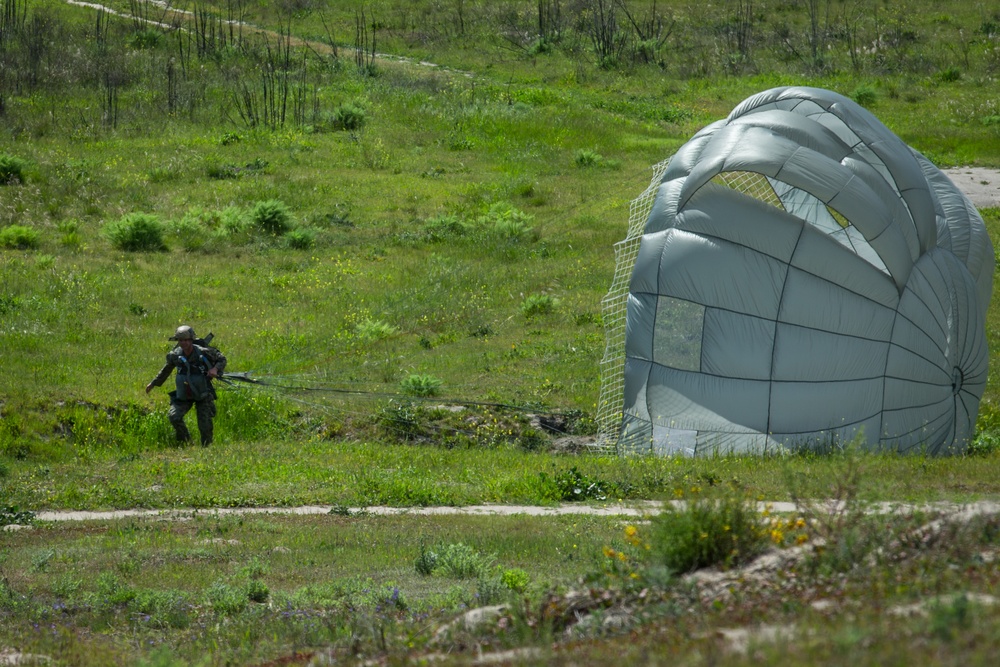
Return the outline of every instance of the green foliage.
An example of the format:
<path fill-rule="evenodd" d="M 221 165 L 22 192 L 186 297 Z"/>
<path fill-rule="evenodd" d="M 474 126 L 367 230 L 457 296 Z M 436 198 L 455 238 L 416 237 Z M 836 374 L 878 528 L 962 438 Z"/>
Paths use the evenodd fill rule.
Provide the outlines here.
<path fill-rule="evenodd" d="M 74 219 L 63 219 L 57 225 L 57 230 L 62 234 L 60 241 L 63 245 L 69 248 L 78 248 L 82 242 L 82 238 L 80 234 L 80 230 L 81 226 L 78 220 Z"/>
<path fill-rule="evenodd" d="M 257 603 L 263 603 L 267 601 L 270 595 L 270 591 L 267 585 L 258 579 L 251 579 L 247 584 L 247 596 L 249 601 Z"/>
<path fill-rule="evenodd" d="M 676 573 L 685 573 L 709 566 L 733 567 L 748 562 L 764 551 L 768 544 L 768 531 L 754 500 L 746 493 L 738 489 L 729 489 L 714 495 L 696 493 L 686 499 L 681 507 L 669 506 L 653 519 L 650 542 L 653 562 L 663 566 Z"/>
<path fill-rule="evenodd" d="M 271 199 L 255 203 L 250 213 L 250 217 L 255 227 L 265 233 L 277 236 L 284 234 L 292 228 L 292 222 L 291 213 L 283 201 Z"/>
<path fill-rule="evenodd" d="M 559 304 L 559 300 L 548 294 L 530 294 L 522 303 L 520 307 L 521 313 L 528 319 L 541 315 L 549 314 L 555 311 Z"/>
<path fill-rule="evenodd" d="M 531 577 L 529 573 L 520 568 L 506 568 L 501 571 L 500 576 L 500 580 L 504 587 L 516 593 L 524 593 L 527 589 L 531 581 Z"/>
<path fill-rule="evenodd" d="M 196 251 L 204 248 L 209 238 L 209 233 L 201 221 L 200 216 L 193 214 L 189 211 L 183 218 L 170 224 L 170 232 L 178 241 L 183 249 L 187 251 Z"/>
<path fill-rule="evenodd" d="M 438 395 L 440 388 L 442 384 L 442 380 L 432 375 L 426 374 L 408 374 L 401 382 L 401 389 L 404 394 L 422 397 L 429 397 Z"/>
<path fill-rule="evenodd" d="M 436 216 L 427 220 L 423 226 L 423 233 L 427 240 L 433 243 L 438 243 L 465 237 L 470 233 L 472 226 L 454 214 Z"/>
<path fill-rule="evenodd" d="M 1000 412 L 993 402 L 984 400 L 980 403 L 976 426 L 976 434 L 966 450 L 966 456 L 989 456 L 996 452 L 1000 451 Z"/>
<path fill-rule="evenodd" d="M 22 225 L 11 225 L 0 230 L 0 248 L 18 249 L 25 250 L 38 248 L 40 244 L 40 235 L 37 229 Z"/>
<path fill-rule="evenodd" d="M 23 159 L 4 153 L 0 153 L 0 185 L 9 185 L 24 182 L 25 178 L 24 173 L 28 167 L 28 163 Z"/>
<path fill-rule="evenodd" d="M 156 48 L 161 42 L 163 35 L 160 31 L 151 27 L 138 30 L 134 32 L 131 38 L 131 44 L 135 49 L 144 50 L 151 50 Z"/>
<path fill-rule="evenodd" d="M 317 234 L 316 229 L 301 227 L 287 232 L 284 236 L 284 240 L 288 248 L 299 250 L 305 250 L 315 247 Z"/>
<path fill-rule="evenodd" d="M 370 342 L 378 341 L 386 339 L 398 333 L 398 328 L 380 319 L 364 319 L 356 324 L 354 328 L 354 333 L 359 339 Z"/>
<path fill-rule="evenodd" d="M 416 560 L 414 566 L 418 573 L 425 576 L 439 576 L 460 579 L 477 578 L 488 574 L 493 564 L 493 558 L 482 554 L 472 547 L 461 542 L 440 545 L 432 549 L 422 548 L 420 555 Z"/>
<path fill-rule="evenodd" d="M 576 153 L 575 162 L 578 167 L 586 168 L 599 166 L 603 163 L 604 159 L 601 155 L 593 151 L 586 149 L 581 149 Z"/>
<path fill-rule="evenodd" d="M 876 101 L 878 97 L 877 91 L 871 85 L 863 84 L 857 87 L 850 93 L 850 97 L 861 106 L 866 107 L 871 107 Z"/>
<path fill-rule="evenodd" d="M 564 501 L 607 500 L 609 484 L 601 480 L 592 478 L 579 470 L 575 465 L 567 469 L 556 474 L 550 479 L 544 472 L 538 474 L 544 483 L 551 484 L 555 489 L 557 499 Z"/>
<path fill-rule="evenodd" d="M 101 409 L 96 406 L 77 405 L 60 411 L 61 430 L 80 452 L 112 450 L 129 454 L 144 450 L 151 445 L 163 446 L 172 442 L 172 430 L 163 415 L 147 411 L 134 405 L 128 405 L 118 408 Z"/>
<path fill-rule="evenodd" d="M 334 109 L 327 118 L 327 122 L 333 129 L 338 130 L 354 131 L 362 128 L 367 123 L 367 115 L 365 110 L 360 106 L 350 102 L 345 102 Z"/>
<path fill-rule="evenodd" d="M 944 69 L 939 73 L 939 77 L 942 82 L 949 83 L 953 83 L 959 81 L 962 77 L 962 71 L 958 68 L 953 66 Z"/>
<path fill-rule="evenodd" d="M 131 252 L 147 252 L 166 251 L 167 247 L 164 240 L 165 226 L 156 215 L 141 213 L 129 213 L 114 221 L 107 223 L 103 230 L 105 236 L 116 249 Z"/>
<path fill-rule="evenodd" d="M 206 592 L 206 600 L 211 609 L 220 616 L 237 616 L 245 610 L 250 599 L 246 587 L 217 580 Z"/>
<path fill-rule="evenodd" d="M 0 527 L 10 525 L 29 525 L 33 523 L 35 519 L 35 513 L 29 510 L 21 509 L 16 506 L 0 506 Z"/>
<path fill-rule="evenodd" d="M 271 394 L 236 389 L 231 391 L 223 387 L 218 392 L 216 426 L 216 434 L 217 438 L 251 442 L 267 438 L 275 438 L 290 435 L 293 427 L 289 417 L 289 410 L 280 398 Z"/>

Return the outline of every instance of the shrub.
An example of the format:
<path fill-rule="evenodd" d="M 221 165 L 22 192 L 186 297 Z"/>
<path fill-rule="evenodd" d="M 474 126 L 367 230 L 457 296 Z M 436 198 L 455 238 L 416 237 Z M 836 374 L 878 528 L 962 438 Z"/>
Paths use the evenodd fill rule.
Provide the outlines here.
<path fill-rule="evenodd" d="M 24 181 L 24 172 L 27 168 L 27 163 L 22 159 L 4 153 L 0 153 L 0 185 L 11 184 Z"/>
<path fill-rule="evenodd" d="M 236 206 L 231 206 L 218 213 L 218 222 L 215 232 L 217 238 L 234 240 L 239 241 L 245 241 L 249 239 L 254 226 L 254 222 L 248 212 L 241 208 Z"/>
<path fill-rule="evenodd" d="M 72 248 L 78 247 L 82 242 L 80 234 L 80 225 L 78 221 L 74 219 L 61 220 L 57 225 L 57 229 L 62 235 L 60 242 L 65 246 Z"/>
<path fill-rule="evenodd" d="M 263 232 L 277 236 L 288 232 L 291 228 L 291 214 L 287 207 L 282 201 L 273 199 L 257 202 L 253 208 L 250 215 L 253 225 Z"/>
<path fill-rule="evenodd" d="M 603 157 L 599 154 L 593 151 L 585 149 L 581 149 L 576 153 L 575 162 L 578 167 L 584 168 L 600 166 L 603 162 Z"/>
<path fill-rule="evenodd" d="M 287 247 L 293 249 L 304 250 L 312 248 L 315 245 L 316 233 L 315 229 L 305 228 L 300 228 L 289 231 L 284 238 Z"/>
<path fill-rule="evenodd" d="M 39 247 L 39 232 L 33 228 L 21 225 L 11 225 L 0 231 L 0 247 L 12 249 L 34 249 Z"/>
<path fill-rule="evenodd" d="M 559 300 L 547 294 L 531 294 L 522 303 L 520 307 L 521 313 L 527 318 L 531 318 L 539 315 L 552 313 L 556 309 L 559 304 Z"/>
<path fill-rule="evenodd" d="M 511 568 L 509 569 L 504 569 L 501 573 L 500 579 L 502 584 L 508 589 L 515 592 L 522 593 L 525 591 L 530 583 L 530 576 L 525 570 L 518 568 Z"/>
<path fill-rule="evenodd" d="M 381 320 L 365 319 L 355 325 L 354 330 L 356 335 L 363 340 L 374 341 L 385 339 L 395 334 L 398 330 L 396 327 Z"/>
<path fill-rule="evenodd" d="M 266 584 L 258 579 L 251 579 L 247 585 L 247 596 L 250 601 L 257 603 L 262 603 L 266 602 L 270 594 L 269 589 Z"/>
<path fill-rule="evenodd" d="M 173 234 L 179 241 L 182 247 L 188 251 L 195 251 L 201 249 L 205 244 L 208 234 L 206 229 L 197 215 L 190 215 L 190 211 L 178 221 L 174 222 L 171 230 Z"/>
<path fill-rule="evenodd" d="M 350 102 L 346 102 L 338 106 L 327 116 L 325 124 L 331 125 L 334 129 L 351 131 L 361 129 L 365 124 L 367 120 L 366 113 L 364 109 Z"/>
<path fill-rule="evenodd" d="M 552 484 L 555 488 L 557 498 L 562 501 L 580 501 L 588 499 L 599 500 L 606 500 L 609 485 L 602 481 L 590 478 L 574 466 L 557 474 L 552 479 Z M 548 478 L 545 473 L 539 473 L 543 483 L 548 483 Z"/>
<path fill-rule="evenodd" d="M 219 616 L 234 616 L 243 612 L 249 600 L 248 596 L 242 587 L 234 586 L 221 582 L 216 582 L 207 590 L 206 597 L 209 605 Z"/>
<path fill-rule="evenodd" d="M 868 107 L 874 104 L 877 99 L 877 93 L 873 87 L 863 84 L 855 88 L 852 92 L 850 96 L 855 102 L 864 107 Z"/>
<path fill-rule="evenodd" d="M 406 394 L 415 396 L 428 397 L 437 395 L 443 381 L 433 375 L 419 374 L 410 374 L 401 381 L 401 390 Z"/>
<path fill-rule="evenodd" d="M 651 546 L 654 561 L 676 573 L 686 573 L 700 568 L 714 566 L 732 567 L 749 561 L 764 551 L 768 544 L 768 530 L 754 500 L 734 489 L 722 493 L 720 497 L 709 497 L 696 494 L 681 507 L 668 506 L 665 511 L 653 518 Z"/>
<path fill-rule="evenodd" d="M 942 70 L 939 74 L 941 81 L 947 83 L 959 81 L 962 77 L 962 71 L 958 68 L 953 66 Z"/>
<path fill-rule="evenodd" d="M 454 214 L 440 215 L 429 219 L 424 223 L 423 232 L 428 241 L 433 242 L 441 242 L 452 239 L 466 236 L 470 230 L 470 225 Z"/>
<path fill-rule="evenodd" d="M 104 234 L 115 248 L 126 251 L 162 251 L 168 249 L 163 239 L 164 225 L 155 215 L 142 213 L 131 213 L 123 216 L 119 219 L 104 226 Z"/>
<path fill-rule="evenodd" d="M 463 579 L 477 577 L 483 577 L 488 574 L 492 559 L 481 554 L 472 547 L 461 542 L 437 546 L 433 549 L 423 549 L 415 564 L 416 572 L 426 576 L 442 576 Z"/>

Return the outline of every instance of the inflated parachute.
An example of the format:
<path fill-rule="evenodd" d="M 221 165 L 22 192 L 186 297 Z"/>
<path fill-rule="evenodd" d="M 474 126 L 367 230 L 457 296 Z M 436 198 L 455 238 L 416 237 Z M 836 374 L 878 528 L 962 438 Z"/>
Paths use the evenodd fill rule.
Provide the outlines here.
<path fill-rule="evenodd" d="M 856 440 L 871 449 L 949 453 L 963 451 L 972 433 L 987 378 L 988 354 L 984 323 L 992 287 L 995 253 L 976 208 L 928 159 L 910 148 L 867 111 L 842 95 L 821 89 L 790 87 L 769 90 L 745 100 L 726 118 L 701 130 L 668 161 L 647 192 L 651 201 L 628 286 L 624 347 L 624 383 L 618 446 L 624 450 L 694 455 L 829 447 Z"/>

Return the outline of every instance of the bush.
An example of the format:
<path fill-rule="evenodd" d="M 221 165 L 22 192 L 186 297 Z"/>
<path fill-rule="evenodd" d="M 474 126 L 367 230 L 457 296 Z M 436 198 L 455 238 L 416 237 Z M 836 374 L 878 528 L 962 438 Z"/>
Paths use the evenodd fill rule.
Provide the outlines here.
<path fill-rule="evenodd" d="M 428 241 L 433 242 L 443 242 L 452 239 L 464 237 L 470 232 L 470 225 L 454 214 L 436 216 L 426 221 L 423 228 L 423 232 Z"/>
<path fill-rule="evenodd" d="M 538 315 L 553 313 L 559 304 L 559 300 L 547 294 L 531 294 L 522 303 L 520 307 L 521 313 L 527 318 L 531 318 Z"/>
<path fill-rule="evenodd" d="M 451 543 L 429 550 L 423 549 L 415 564 L 416 572 L 426 576 L 442 576 L 462 579 L 483 577 L 489 574 L 492 559 L 481 554 L 473 548 L 463 543 Z"/>
<path fill-rule="evenodd" d="M 104 226 L 104 234 L 115 248 L 125 251 L 165 251 L 167 247 L 163 239 L 165 229 L 163 224 L 156 215 L 141 213 L 132 213 L 125 216 Z"/>
<path fill-rule="evenodd" d="M 348 102 L 340 105 L 331 113 L 331 120 L 335 129 L 342 130 L 356 130 L 362 128 L 366 122 L 366 113 L 364 109 L 352 103 Z"/>
<path fill-rule="evenodd" d="M 504 569 L 501 573 L 500 579 L 505 588 L 518 593 L 523 593 L 527 588 L 530 583 L 530 576 L 525 570 L 518 568 L 512 568 L 508 569 Z"/>
<path fill-rule="evenodd" d="M 244 242 L 250 239 L 254 226 L 254 222 L 248 212 L 238 206 L 230 206 L 218 213 L 218 223 L 214 233 L 216 238 L 239 242 Z"/>
<path fill-rule="evenodd" d="M 869 107 L 874 104 L 877 99 L 877 93 L 873 87 L 863 84 L 854 89 L 850 96 L 855 102 L 864 107 Z"/>
<path fill-rule="evenodd" d="M 57 229 L 62 235 L 60 242 L 65 246 L 71 248 L 75 248 L 81 245 L 82 241 L 80 234 L 80 223 L 74 219 L 61 220 L 57 225 Z"/>
<path fill-rule="evenodd" d="M 273 199 L 259 202 L 253 208 L 250 216 L 254 226 L 263 232 L 277 236 L 288 232 L 291 228 L 291 215 L 289 209 L 282 201 Z"/>
<path fill-rule="evenodd" d="M 27 168 L 27 163 L 22 159 L 4 153 L 0 153 L 0 185 L 11 184 L 24 181 L 24 172 Z"/>
<path fill-rule="evenodd" d="M 600 166 L 603 162 L 603 157 L 599 154 L 593 151 L 585 149 L 581 149 L 576 153 L 575 162 L 578 167 L 584 168 Z"/>
<path fill-rule="evenodd" d="M 39 247 L 39 232 L 31 227 L 19 225 L 11 225 L 0 231 L 0 247 L 12 249 L 34 249 Z"/>
<path fill-rule="evenodd" d="M 431 375 L 421 374 L 410 374 L 401 381 L 401 390 L 406 394 L 415 396 L 428 397 L 437 395 L 443 381 Z"/>
<path fill-rule="evenodd" d="M 717 497 L 693 496 L 681 508 L 669 507 L 652 521 L 651 550 L 655 561 L 675 573 L 687 573 L 700 568 L 714 566 L 733 567 L 749 561 L 764 551 L 769 541 L 767 528 L 755 502 L 747 495 L 735 490 L 730 490 Z"/>
<path fill-rule="evenodd" d="M 504 242 L 510 244 L 516 244 L 525 241 L 533 241 L 536 237 L 531 226 L 532 216 L 506 203 L 499 203 L 492 206 L 487 212 L 477 220 L 487 240 Z"/>
<path fill-rule="evenodd" d="M 315 244 L 316 234 L 315 230 L 308 228 L 302 228 L 289 231 L 284 237 L 286 245 L 291 249 L 304 250 L 312 248 Z"/>
<path fill-rule="evenodd" d="M 208 237 L 208 233 L 198 216 L 187 214 L 179 220 L 173 223 L 171 231 L 178 240 L 183 248 L 188 251 L 195 251 L 203 248 Z"/>

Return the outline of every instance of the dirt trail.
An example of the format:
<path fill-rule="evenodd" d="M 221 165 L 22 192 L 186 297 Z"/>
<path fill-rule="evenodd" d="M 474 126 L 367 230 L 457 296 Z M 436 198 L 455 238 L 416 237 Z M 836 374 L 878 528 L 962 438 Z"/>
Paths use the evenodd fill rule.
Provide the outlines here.
<path fill-rule="evenodd" d="M 511 505 L 477 505 L 460 507 L 446 506 L 424 507 L 393 507 L 381 506 L 348 508 L 318 505 L 283 507 L 155 509 L 116 510 L 106 511 L 40 511 L 35 513 L 35 520 L 44 522 L 109 521 L 132 518 L 144 518 L 164 520 L 185 520 L 198 516 L 219 516 L 264 514 L 287 515 L 320 515 L 327 514 L 391 516 L 398 515 L 423 516 L 447 515 L 538 516 L 582 515 L 635 517 L 647 517 L 661 512 L 666 504 L 658 501 L 637 501 L 626 503 L 591 504 L 569 503 L 551 506 Z M 925 511 L 970 516 L 985 514 L 1000 514 L 1000 501 L 977 501 L 968 503 L 943 502 L 921 503 L 880 502 L 870 505 L 868 510 L 878 513 Z M 798 511 L 796 503 L 776 501 L 759 503 L 759 509 L 782 514 L 792 514 Z M 831 502 L 826 508 L 832 512 L 842 508 Z"/>
<path fill-rule="evenodd" d="M 1000 170 L 976 167 L 960 167 L 942 170 L 972 202 L 978 208 L 993 208 L 1000 207 Z"/>

